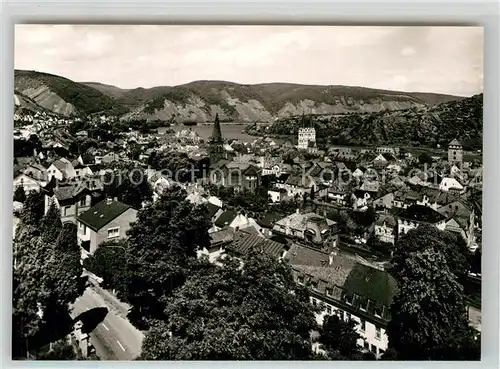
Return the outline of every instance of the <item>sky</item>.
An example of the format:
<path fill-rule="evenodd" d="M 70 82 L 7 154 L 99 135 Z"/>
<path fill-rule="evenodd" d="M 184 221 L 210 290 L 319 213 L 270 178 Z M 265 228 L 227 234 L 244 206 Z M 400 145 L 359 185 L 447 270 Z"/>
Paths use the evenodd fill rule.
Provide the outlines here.
<path fill-rule="evenodd" d="M 483 92 L 483 27 L 420 27 L 286 26 L 97 25 L 15 25 L 15 68 L 40 71 L 60 75 L 78 82 L 97 82 L 128 88 L 181 85 L 196 80 L 221 80 L 247 84 L 277 82 L 284 82 L 305 84 L 359 86 L 411 92 L 429 92 L 468 96 Z"/>

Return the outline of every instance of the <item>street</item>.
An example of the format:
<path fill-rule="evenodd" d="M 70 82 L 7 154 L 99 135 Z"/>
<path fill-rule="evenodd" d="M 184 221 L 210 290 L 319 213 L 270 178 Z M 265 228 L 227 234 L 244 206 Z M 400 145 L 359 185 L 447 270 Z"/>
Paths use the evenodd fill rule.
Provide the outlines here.
<path fill-rule="evenodd" d="M 102 297 L 91 287 L 85 290 L 84 294 L 75 301 L 71 314 L 74 319 L 84 312 L 91 316 L 94 311 L 104 311 L 103 318 L 96 319 L 96 325 L 90 325 L 92 330 L 89 335 L 92 343 L 95 348 L 97 356 L 102 360 L 133 360 L 140 354 L 143 334 L 125 319 L 117 315 L 112 308 L 109 308 Z"/>

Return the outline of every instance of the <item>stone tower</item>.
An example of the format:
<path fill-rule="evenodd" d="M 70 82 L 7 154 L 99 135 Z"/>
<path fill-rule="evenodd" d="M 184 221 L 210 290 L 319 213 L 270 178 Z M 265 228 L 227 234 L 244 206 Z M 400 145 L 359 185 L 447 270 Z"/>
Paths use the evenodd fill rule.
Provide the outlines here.
<path fill-rule="evenodd" d="M 462 164 L 463 160 L 463 146 L 456 138 L 449 143 L 448 148 L 448 162 L 451 163 Z"/>

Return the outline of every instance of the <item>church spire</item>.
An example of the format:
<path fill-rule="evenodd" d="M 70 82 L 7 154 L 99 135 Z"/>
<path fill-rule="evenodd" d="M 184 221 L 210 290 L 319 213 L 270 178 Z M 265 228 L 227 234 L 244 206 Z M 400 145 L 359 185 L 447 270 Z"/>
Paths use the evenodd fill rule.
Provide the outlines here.
<path fill-rule="evenodd" d="M 221 130 L 218 113 L 216 113 L 214 125 L 211 140 L 211 142 L 215 144 L 219 144 L 223 142 Z"/>

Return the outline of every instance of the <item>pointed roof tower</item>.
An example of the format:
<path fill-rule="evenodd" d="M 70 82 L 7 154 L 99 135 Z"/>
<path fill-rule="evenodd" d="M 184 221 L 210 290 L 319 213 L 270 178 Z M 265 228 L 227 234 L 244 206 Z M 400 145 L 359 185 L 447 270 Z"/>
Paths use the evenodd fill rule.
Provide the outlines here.
<path fill-rule="evenodd" d="M 218 113 L 216 113 L 214 125 L 212 134 L 211 138 L 211 142 L 216 143 L 220 143 L 223 141 L 222 136 L 221 130 Z"/>

